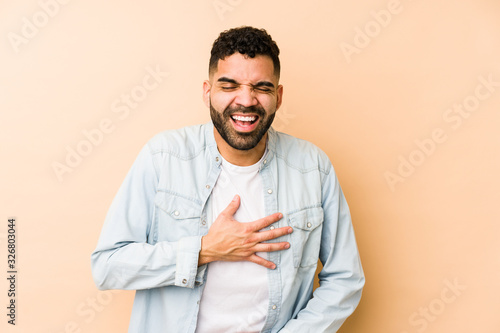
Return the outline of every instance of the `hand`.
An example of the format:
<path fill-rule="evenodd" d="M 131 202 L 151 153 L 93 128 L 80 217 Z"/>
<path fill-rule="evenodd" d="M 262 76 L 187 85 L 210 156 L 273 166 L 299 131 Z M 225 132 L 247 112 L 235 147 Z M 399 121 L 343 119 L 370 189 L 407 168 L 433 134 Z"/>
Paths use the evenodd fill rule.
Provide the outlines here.
<path fill-rule="evenodd" d="M 201 248 L 199 256 L 199 266 L 214 261 L 249 261 L 271 269 L 277 268 L 275 264 L 255 254 L 257 252 L 268 252 L 284 250 L 290 247 L 289 242 L 269 243 L 262 243 L 290 233 L 294 230 L 290 227 L 284 227 L 266 231 L 258 232 L 262 229 L 281 219 L 282 213 L 276 213 L 257 220 L 253 222 L 243 223 L 236 221 L 233 217 L 240 205 L 240 198 L 237 194 L 231 202 L 220 214 L 211 226 L 207 235 L 202 237 Z"/>

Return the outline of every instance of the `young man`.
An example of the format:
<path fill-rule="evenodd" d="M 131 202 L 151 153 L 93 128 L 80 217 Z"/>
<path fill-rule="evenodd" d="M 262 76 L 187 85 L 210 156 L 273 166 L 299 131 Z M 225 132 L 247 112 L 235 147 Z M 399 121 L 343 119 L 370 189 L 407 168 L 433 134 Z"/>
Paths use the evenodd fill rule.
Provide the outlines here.
<path fill-rule="evenodd" d="M 129 332 L 145 333 L 174 332 L 218 333 L 225 332 L 336 332 L 360 301 L 364 279 L 348 207 L 329 159 L 323 152 L 310 143 L 275 131 L 270 127 L 282 101 L 283 88 L 279 83 L 280 68 L 278 46 L 265 31 L 246 26 L 224 31 L 214 43 L 209 64 L 209 79 L 203 83 L 204 101 L 210 111 L 212 123 L 163 132 L 156 136 L 143 148 L 110 207 L 97 248 L 91 256 L 94 280 L 100 289 L 137 289 L 130 323 Z M 320 285 L 312 294 L 314 276 L 319 258 L 324 266 L 319 275 Z"/>

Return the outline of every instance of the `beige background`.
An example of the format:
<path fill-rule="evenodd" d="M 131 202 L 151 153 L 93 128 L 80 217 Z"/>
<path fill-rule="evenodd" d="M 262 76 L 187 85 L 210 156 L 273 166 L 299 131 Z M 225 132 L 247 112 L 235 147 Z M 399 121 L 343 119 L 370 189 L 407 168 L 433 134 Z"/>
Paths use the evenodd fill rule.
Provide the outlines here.
<path fill-rule="evenodd" d="M 54 333 L 71 332 L 126 332 L 133 296 L 132 292 L 99 292 L 91 279 L 89 256 L 95 246 L 108 207 L 131 164 L 146 141 L 159 131 L 207 121 L 210 117 L 201 100 L 201 83 L 206 77 L 210 46 L 221 30 L 245 24 L 266 28 L 280 46 L 285 102 L 275 122 L 275 128 L 316 143 L 331 157 L 349 203 L 367 280 L 360 306 L 342 328 L 341 333 L 500 332 L 500 284 L 499 205 L 500 133 L 500 4 L 495 0 L 428 0 L 294 1 L 230 0 L 182 1 L 23 1 L 5 0 L 0 3 L 0 133 L 1 139 L 0 228 L 1 268 L 5 274 L 7 216 L 18 218 L 18 326 L 6 324 L 7 280 L 0 279 L 1 331 Z M 156 87 L 149 92 L 140 87 L 149 70 L 161 70 Z M 121 97 L 134 92 L 138 103 L 126 113 Z M 78 149 L 86 155 L 67 166 L 68 149 Z M 103 127 L 90 146 L 83 132 L 94 133 L 99 126 Z M 57 176 L 53 167 L 67 165 Z M 462 115 L 452 108 L 465 104 Z"/>

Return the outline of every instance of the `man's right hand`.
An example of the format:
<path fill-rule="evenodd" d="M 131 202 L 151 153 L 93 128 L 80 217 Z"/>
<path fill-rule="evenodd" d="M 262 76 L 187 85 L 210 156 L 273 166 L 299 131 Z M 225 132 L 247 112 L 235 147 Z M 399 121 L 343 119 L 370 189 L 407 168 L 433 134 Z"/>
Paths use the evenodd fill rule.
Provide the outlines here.
<path fill-rule="evenodd" d="M 208 234 L 202 237 L 201 248 L 198 265 L 202 265 L 214 261 L 250 261 L 270 269 L 276 269 L 275 264 L 257 255 L 256 252 L 268 252 L 284 250 L 290 247 L 289 242 L 269 243 L 263 242 L 274 239 L 290 233 L 294 230 L 290 227 L 284 227 L 271 230 L 258 231 L 283 218 L 281 213 L 275 213 L 252 222 L 244 223 L 237 222 L 233 217 L 240 205 L 240 198 L 237 194 L 231 202 L 220 214 L 209 229 Z"/>

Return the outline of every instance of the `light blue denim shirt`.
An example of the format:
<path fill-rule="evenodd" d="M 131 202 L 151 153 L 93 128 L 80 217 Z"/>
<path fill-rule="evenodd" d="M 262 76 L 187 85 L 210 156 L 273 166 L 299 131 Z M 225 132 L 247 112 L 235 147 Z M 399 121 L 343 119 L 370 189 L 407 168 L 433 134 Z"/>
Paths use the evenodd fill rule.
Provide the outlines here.
<path fill-rule="evenodd" d="M 93 278 L 99 289 L 131 289 L 136 291 L 129 329 L 131 333 L 195 332 L 200 301 L 209 264 L 197 267 L 202 235 L 207 234 L 211 219 L 210 202 L 212 190 L 221 172 L 221 157 L 215 142 L 212 123 L 162 132 L 150 140 L 140 153 L 119 190 L 108 212 L 97 247 L 91 257 Z M 275 270 L 268 270 L 269 292 L 269 305 L 266 321 L 262 332 L 296 332 L 305 333 L 336 332 L 359 303 L 364 282 L 364 276 L 358 252 L 348 207 L 332 166 L 326 154 L 311 143 L 274 131 L 269 130 L 267 151 L 258 170 L 263 182 L 266 215 L 282 211 L 283 218 L 268 228 L 292 226 L 294 232 L 273 241 L 288 241 L 291 245 L 290 249 L 268 253 L 268 258 L 278 266 Z M 313 292 L 313 281 L 319 258 L 324 267 L 319 274 L 320 286 Z"/>

